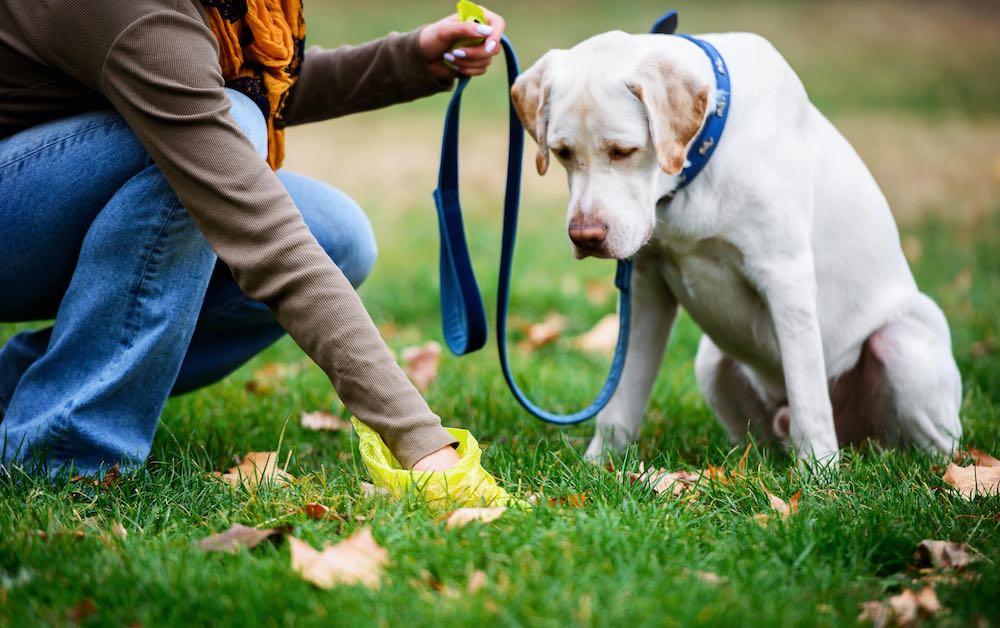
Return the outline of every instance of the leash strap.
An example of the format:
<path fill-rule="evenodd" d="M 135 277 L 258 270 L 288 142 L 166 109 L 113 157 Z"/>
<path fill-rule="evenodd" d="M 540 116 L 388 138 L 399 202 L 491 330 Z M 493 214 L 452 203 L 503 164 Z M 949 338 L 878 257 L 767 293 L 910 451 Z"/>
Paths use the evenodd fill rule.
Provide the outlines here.
<path fill-rule="evenodd" d="M 434 196 L 438 214 L 441 239 L 440 274 L 443 335 L 450 350 L 458 356 L 480 349 L 485 343 L 487 334 L 484 308 L 468 252 L 461 214 L 458 167 L 459 115 L 462 94 L 470 79 L 463 76 L 459 81 L 447 110 L 438 183 Z M 594 401 L 581 411 L 566 415 L 551 413 L 532 403 L 517 385 L 509 365 L 507 346 L 507 321 L 520 196 L 524 132 L 511 99 L 509 103 L 509 129 L 507 174 L 503 214 L 503 225 L 497 310 L 497 336 L 499 357 L 503 374 L 514 396 L 523 407 L 536 417 L 548 422 L 562 424 L 575 424 L 591 418 L 605 406 L 615 391 L 623 369 L 629 334 L 631 260 L 618 261 L 615 283 L 620 291 L 619 307 L 620 331 L 615 353 L 607 380 Z M 511 87 L 519 74 L 517 57 L 508 39 L 503 37 L 501 42 L 506 62 L 508 83 Z"/>

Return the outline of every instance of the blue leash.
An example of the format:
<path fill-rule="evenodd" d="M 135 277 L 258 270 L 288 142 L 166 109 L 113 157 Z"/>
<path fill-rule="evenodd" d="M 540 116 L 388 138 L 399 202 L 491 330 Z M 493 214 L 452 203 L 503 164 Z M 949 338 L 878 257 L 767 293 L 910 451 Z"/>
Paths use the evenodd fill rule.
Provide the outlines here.
<path fill-rule="evenodd" d="M 437 209 L 441 242 L 440 275 L 442 326 L 446 344 L 453 353 L 460 356 L 483 348 L 488 337 L 485 309 L 472 266 L 465 237 L 459 194 L 458 156 L 460 107 L 462 95 L 470 79 L 463 76 L 458 82 L 447 111 L 444 128 L 438 186 L 433 195 Z M 618 260 L 615 281 L 619 294 L 619 335 L 608 376 L 599 393 L 587 407 L 572 414 L 558 414 L 549 412 L 530 401 L 517 385 L 509 365 L 507 349 L 507 322 L 520 196 L 524 139 L 523 129 L 511 99 L 509 103 L 509 122 L 508 157 L 497 308 L 498 353 L 504 377 L 514 397 L 530 413 L 543 421 L 563 425 L 576 424 L 592 418 L 608 403 L 616 389 L 624 368 L 630 331 L 632 260 Z M 721 125 L 713 124 L 717 117 L 713 115 L 688 155 L 689 165 L 682 171 L 680 187 L 688 184 L 707 162 L 717 144 L 728 113 L 728 74 L 723 60 L 709 43 L 685 35 L 680 35 L 702 47 L 725 76 L 725 103 L 718 108 Z M 506 62 L 508 83 L 511 87 L 519 74 L 518 59 L 507 37 L 501 37 L 501 42 Z M 671 35 L 677 24 L 677 14 L 673 10 L 658 21 L 652 31 Z M 723 84 L 718 82 L 718 92 L 723 95 Z"/>

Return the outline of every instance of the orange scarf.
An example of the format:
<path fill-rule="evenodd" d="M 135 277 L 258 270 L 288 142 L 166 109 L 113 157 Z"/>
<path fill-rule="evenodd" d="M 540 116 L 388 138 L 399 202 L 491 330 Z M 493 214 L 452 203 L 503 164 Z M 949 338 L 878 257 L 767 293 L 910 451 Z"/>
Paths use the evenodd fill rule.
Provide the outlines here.
<path fill-rule="evenodd" d="M 284 127 L 283 110 L 289 93 L 299 73 L 303 56 L 305 31 L 301 0 L 202 0 L 209 22 L 210 27 L 218 42 L 220 51 L 219 61 L 227 86 L 245 94 L 255 102 L 264 114 L 268 124 L 268 164 L 276 171 L 284 160 Z"/>

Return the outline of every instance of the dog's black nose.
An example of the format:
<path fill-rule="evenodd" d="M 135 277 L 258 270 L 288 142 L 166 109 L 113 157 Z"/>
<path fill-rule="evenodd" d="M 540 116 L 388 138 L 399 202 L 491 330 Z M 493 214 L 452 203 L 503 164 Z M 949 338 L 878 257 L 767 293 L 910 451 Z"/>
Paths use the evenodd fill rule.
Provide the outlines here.
<path fill-rule="evenodd" d="M 607 234 L 607 225 L 602 222 L 570 222 L 568 229 L 568 235 L 574 245 L 581 249 L 592 250 L 601 246 L 605 241 Z"/>

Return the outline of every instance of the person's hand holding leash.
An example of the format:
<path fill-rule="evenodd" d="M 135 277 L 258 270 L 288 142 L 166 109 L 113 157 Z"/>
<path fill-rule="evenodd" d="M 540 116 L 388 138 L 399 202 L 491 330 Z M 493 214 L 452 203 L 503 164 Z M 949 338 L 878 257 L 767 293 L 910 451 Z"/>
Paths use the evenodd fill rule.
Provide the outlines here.
<path fill-rule="evenodd" d="M 424 27 L 419 36 L 419 46 L 434 75 L 442 79 L 454 77 L 456 72 L 466 76 L 478 76 L 484 74 L 492 61 L 493 57 L 501 51 L 499 41 L 505 29 L 505 20 L 499 15 L 484 9 L 489 25 L 472 22 L 463 22 L 456 13 Z M 466 45 L 452 49 L 460 40 L 484 40 L 476 45 Z"/>

